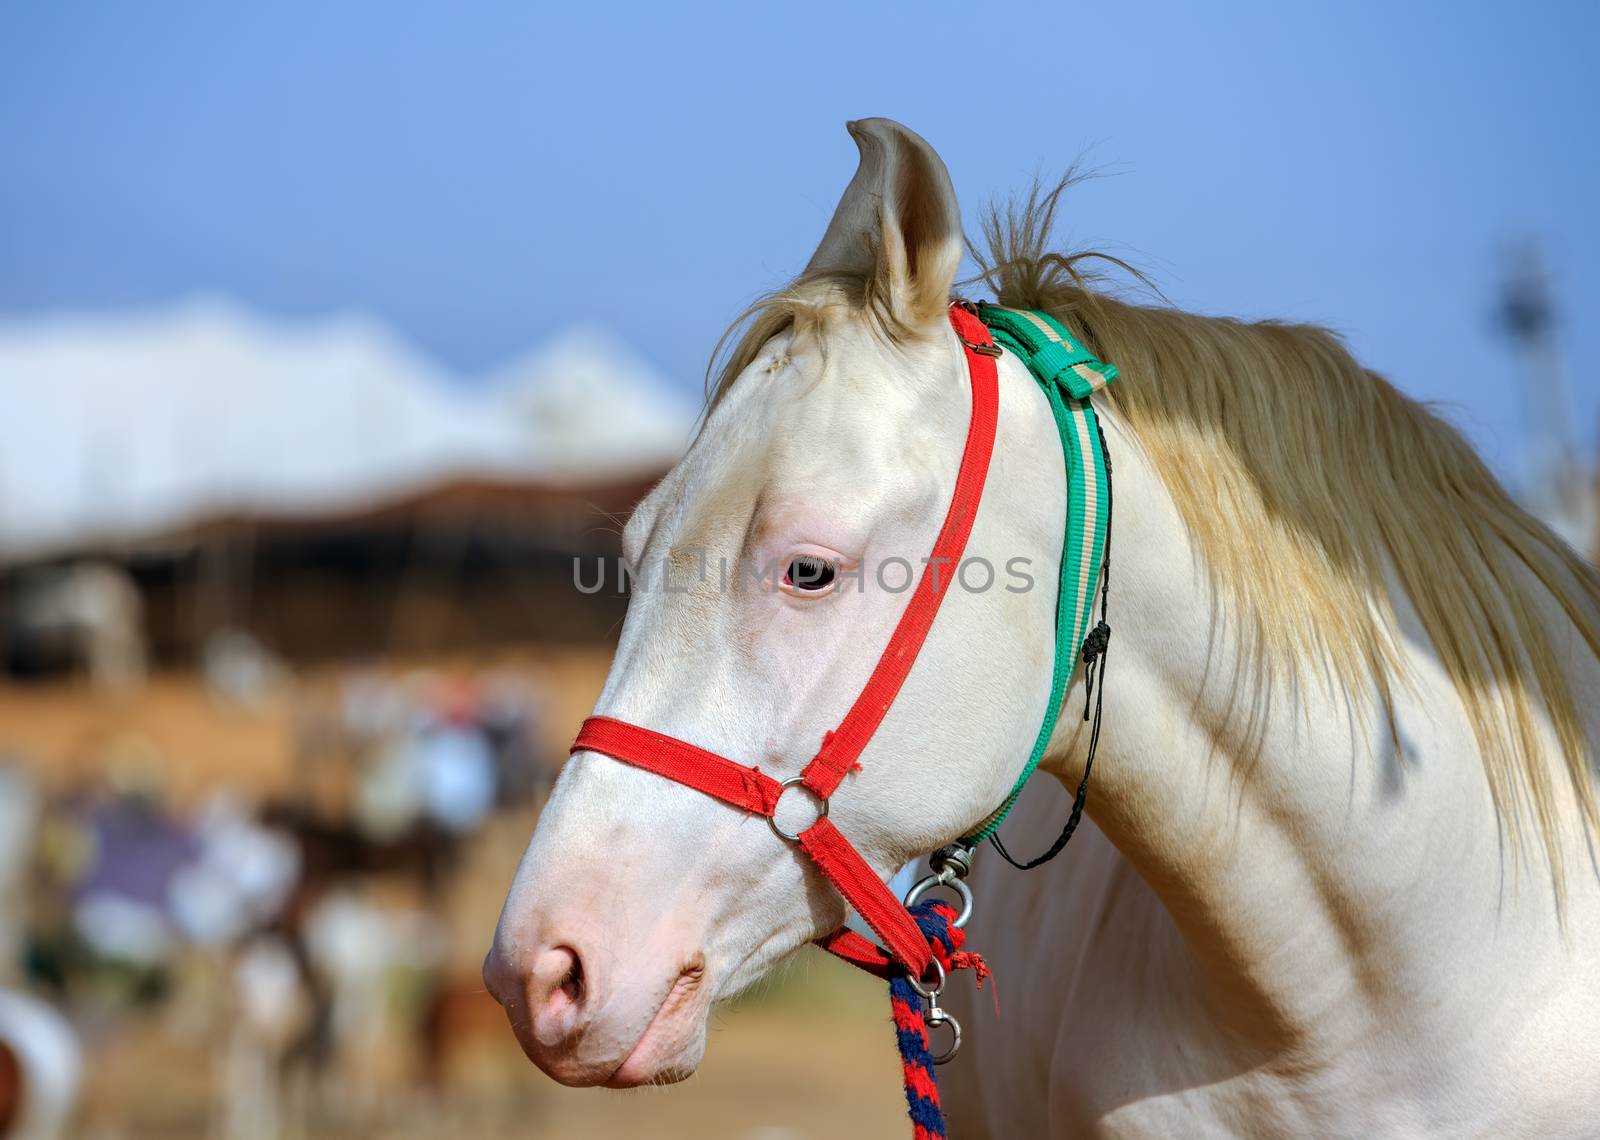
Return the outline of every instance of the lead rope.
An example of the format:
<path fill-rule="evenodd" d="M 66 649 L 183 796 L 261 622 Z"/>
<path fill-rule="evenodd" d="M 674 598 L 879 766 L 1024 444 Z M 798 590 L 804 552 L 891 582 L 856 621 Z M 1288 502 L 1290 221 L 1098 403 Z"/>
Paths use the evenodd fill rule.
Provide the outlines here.
<path fill-rule="evenodd" d="M 1100 594 L 1100 620 L 1085 638 L 1080 652 L 1085 665 L 1085 701 L 1083 721 L 1092 723 L 1084 770 L 1070 813 L 1060 834 L 1044 853 L 1024 863 L 1013 858 L 997 832 L 990 836 L 990 842 L 1008 864 L 1020 870 L 1030 870 L 1054 859 L 1067 845 L 1079 824 L 1086 802 L 1088 787 L 1101 730 L 1105 662 L 1111 630 L 1107 620 L 1113 515 L 1112 472 L 1111 456 L 1105 441 L 1103 428 L 1096 417 L 1095 424 L 1106 476 L 1106 526 Z"/>
<path fill-rule="evenodd" d="M 970 864 L 970 848 L 947 848 L 933 857 L 935 875 L 910 892 L 907 906 L 920 931 L 928 938 L 940 970 L 936 985 L 928 987 L 913 979 L 903 967 L 894 967 L 889 980 L 891 1008 L 902 1065 L 905 1097 L 915 1140 L 946 1140 L 947 1135 L 934 1066 L 952 1058 L 961 1043 L 960 1025 L 936 1004 L 948 969 L 973 968 L 979 990 L 991 972 L 980 956 L 959 950 L 966 933 L 954 923 L 956 912 L 944 902 L 915 902 L 926 884 L 936 880 L 942 885 L 960 884 Z M 1030 870 L 1054 859 L 1067 845 L 1081 821 L 1101 731 L 1106 658 L 1111 631 L 1108 611 L 1113 505 L 1111 456 L 1098 417 L 1094 421 L 1105 472 L 1106 526 L 1100 579 L 1099 620 L 1086 636 L 1079 652 L 1085 666 L 1084 722 L 1092 722 L 1083 775 L 1063 830 L 1047 851 L 1026 863 L 1018 862 L 1006 848 L 997 831 L 988 838 L 1004 860 L 1017 869 Z M 937 1057 L 931 1051 L 928 1029 L 949 1024 L 955 1035 L 950 1049 Z M 939 866 L 940 857 L 947 858 L 961 850 L 963 855 Z M 970 900 L 963 883 L 961 893 Z"/>
<path fill-rule="evenodd" d="M 907 909 L 933 949 L 937 976 L 931 986 L 911 977 L 903 967 L 896 967 L 889 976 L 891 1011 L 901 1060 L 907 1109 L 913 1126 L 913 1140 L 945 1140 L 947 1134 L 934 1067 L 953 1056 L 961 1041 L 960 1025 L 936 1004 L 947 974 L 962 969 L 973 969 L 980 990 L 990 971 L 979 955 L 961 950 L 966 934 L 955 924 L 956 910 L 941 900 L 914 903 Z M 950 1049 L 937 1057 L 932 1051 L 928 1028 L 949 1025 L 956 1036 Z"/>

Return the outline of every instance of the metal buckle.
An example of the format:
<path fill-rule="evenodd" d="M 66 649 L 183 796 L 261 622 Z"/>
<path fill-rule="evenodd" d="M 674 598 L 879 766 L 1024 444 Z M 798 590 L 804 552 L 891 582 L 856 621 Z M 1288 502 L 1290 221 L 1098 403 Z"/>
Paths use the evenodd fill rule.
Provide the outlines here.
<path fill-rule="evenodd" d="M 822 796 L 804 784 L 804 776 L 795 776 L 781 782 L 778 799 L 774 801 L 772 814 L 766 817 L 769 825 L 774 834 L 786 842 L 795 843 L 799 842 L 799 833 L 792 834 L 781 829 L 776 822 L 777 807 L 785 791 L 792 787 L 801 787 L 816 800 L 819 806 L 818 814 L 810 827 L 828 817 L 830 808 L 829 797 Z"/>
<path fill-rule="evenodd" d="M 983 345 L 972 342 L 957 332 L 958 338 L 967 349 L 980 355 L 998 359 L 1003 355 L 1003 350 L 997 345 L 993 344 Z M 963 299 L 955 299 L 952 304 L 980 320 L 982 319 L 980 310 L 986 302 L 973 302 Z"/>

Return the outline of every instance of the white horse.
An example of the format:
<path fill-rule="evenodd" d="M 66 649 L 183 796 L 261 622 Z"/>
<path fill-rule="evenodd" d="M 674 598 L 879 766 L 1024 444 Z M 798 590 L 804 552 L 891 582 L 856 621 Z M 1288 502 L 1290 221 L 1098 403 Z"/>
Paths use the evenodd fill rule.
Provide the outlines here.
<path fill-rule="evenodd" d="M 10 986 L 17 984 L 27 917 L 26 882 L 44 801 L 34 780 L 25 770 L 0 763 L 0 1140 L 54 1140 L 66 1134 L 76 1106 L 83 1064 L 79 1039 L 64 1015 L 45 1001 Z"/>
<path fill-rule="evenodd" d="M 0 1069 L 5 1071 L 0 1083 L 0 1137 L 4 1140 L 58 1140 L 67 1135 L 77 1104 L 83 1061 L 79 1041 L 63 1014 L 38 998 L 18 991 L 0 990 Z"/>
<path fill-rule="evenodd" d="M 1593 742 L 1600 737 L 1600 579 L 1506 496 L 1454 430 L 1362 368 L 1323 330 L 1205 318 L 1113 300 L 1045 244 L 1056 193 L 990 218 L 987 284 L 1004 305 L 1050 309 L 1123 375 L 1101 402 L 1116 491 L 1103 735 L 1084 829 L 1060 861 L 1027 875 L 982 856 L 969 940 L 1000 977 L 1001 1018 L 983 996 L 966 1003 L 967 1051 L 943 1071 L 953 1135 L 1595 1136 L 1600 1133 L 1600 910 Z M 886 561 L 925 555 L 949 500 L 971 405 L 962 353 L 944 316 L 965 243 L 946 168 L 925 141 L 894 122 L 852 124 L 863 160 L 811 262 L 795 284 L 757 306 L 731 353 L 698 441 L 628 522 L 624 551 L 645 572 L 596 711 L 671 734 L 781 777 L 797 773 L 858 693 L 906 602 Z M 708 1009 L 844 918 L 839 895 L 761 820 L 602 754 L 577 753 L 566 767 L 512 886 L 484 972 L 530 1058 L 562 1083 L 619 1087 L 686 1077 L 703 1055 Z M 1002 802 L 1027 754 L 1050 689 L 1055 585 L 1066 504 L 1061 450 L 1045 399 L 1022 364 L 1004 357 L 995 460 L 967 555 L 1027 568 L 1034 587 L 954 590 L 881 730 L 832 801 L 832 819 L 883 874 L 972 830 Z M 1088 747 L 1081 674 L 1071 688 L 1043 769 L 1075 788 Z M 740 559 L 792 568 L 775 589 L 731 589 L 715 569 Z M 1012 847 L 1044 846 L 1053 830 L 1028 799 L 1006 831 Z"/>

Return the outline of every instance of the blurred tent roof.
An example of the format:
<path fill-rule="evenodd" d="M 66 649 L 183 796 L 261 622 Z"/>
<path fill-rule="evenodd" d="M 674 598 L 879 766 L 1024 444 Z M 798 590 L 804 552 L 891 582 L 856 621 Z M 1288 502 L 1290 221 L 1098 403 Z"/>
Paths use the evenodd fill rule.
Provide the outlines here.
<path fill-rule="evenodd" d="M 152 314 L 0 320 L 0 550 L 13 557 L 159 533 L 218 515 L 321 516 L 374 507 L 412 496 L 442 482 L 470 479 L 570 488 L 637 480 L 669 467 L 688 442 L 696 414 L 691 402 L 602 329 L 580 326 L 484 377 L 469 380 L 447 374 L 378 321 L 351 316 L 301 323 L 263 319 L 227 302 L 207 300 Z"/>

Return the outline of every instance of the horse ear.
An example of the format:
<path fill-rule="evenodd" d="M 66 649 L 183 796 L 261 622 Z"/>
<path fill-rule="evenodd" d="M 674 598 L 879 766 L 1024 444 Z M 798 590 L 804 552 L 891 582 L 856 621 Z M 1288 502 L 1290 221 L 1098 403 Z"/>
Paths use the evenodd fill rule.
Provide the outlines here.
<path fill-rule="evenodd" d="M 840 199 L 826 233 L 805 272 L 861 274 L 881 287 L 899 321 L 914 328 L 943 317 L 964 247 L 958 203 L 945 164 L 925 140 L 899 123 L 875 117 L 846 124 L 860 151 L 860 166 Z"/>

